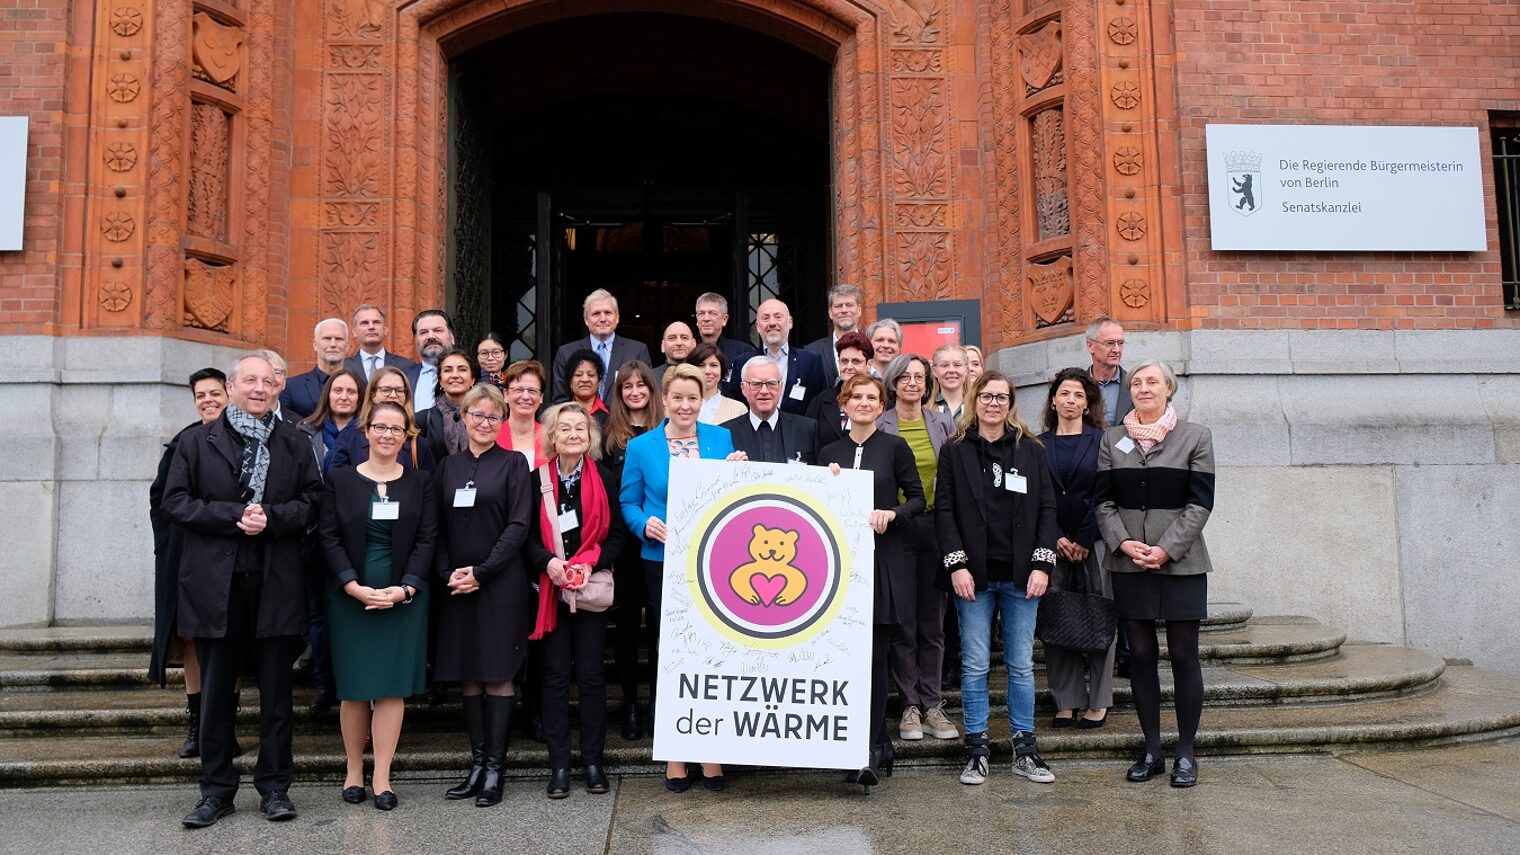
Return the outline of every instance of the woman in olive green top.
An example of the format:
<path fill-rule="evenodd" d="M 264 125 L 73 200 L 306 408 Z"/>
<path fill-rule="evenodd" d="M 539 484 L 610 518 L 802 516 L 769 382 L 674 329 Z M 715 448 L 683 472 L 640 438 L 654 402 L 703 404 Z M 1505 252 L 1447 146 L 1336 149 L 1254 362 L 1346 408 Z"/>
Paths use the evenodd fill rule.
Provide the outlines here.
<path fill-rule="evenodd" d="M 376 809 L 391 810 L 398 804 L 388 776 L 399 739 L 406 697 L 425 692 L 428 614 L 426 582 L 437 530 L 437 510 L 429 473 L 401 465 L 396 456 L 415 430 L 409 410 L 395 403 L 381 402 L 372 407 L 363 429 L 370 448 L 368 459 L 354 467 L 333 470 L 328 477 L 320 519 L 320 531 L 328 568 L 335 578 L 327 591 L 333 669 L 341 702 L 340 721 L 348 765 L 343 798 L 352 805 L 364 802 L 364 749 L 367 736 L 373 742 L 375 762 L 372 782 Z"/>
<path fill-rule="evenodd" d="M 889 659 L 904 706 L 898 737 L 907 740 L 922 740 L 925 731 L 940 739 L 959 739 L 960 733 L 944 713 L 942 705 L 942 668 L 945 651 L 944 614 L 947 596 L 935 585 L 942 559 L 933 525 L 934 487 L 939 449 L 956 432 L 951 418 L 924 403 L 933 400 L 930 364 L 922 356 L 901 353 L 889 363 L 883 377 L 891 405 L 877 422 L 882 431 L 902 437 L 912 451 L 930 510 L 911 521 L 916 570 L 915 585 L 916 620 L 897 624 Z"/>

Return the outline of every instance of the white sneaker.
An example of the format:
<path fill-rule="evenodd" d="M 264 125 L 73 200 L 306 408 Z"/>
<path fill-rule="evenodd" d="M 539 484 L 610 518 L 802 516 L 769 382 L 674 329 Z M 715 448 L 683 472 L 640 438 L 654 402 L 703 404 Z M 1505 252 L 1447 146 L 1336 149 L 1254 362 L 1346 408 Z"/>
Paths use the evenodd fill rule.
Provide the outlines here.
<path fill-rule="evenodd" d="M 958 730 L 945 714 L 943 710 L 943 701 L 941 703 L 929 708 L 924 712 L 923 719 L 924 729 L 938 739 L 945 740 L 957 739 L 961 736 Z"/>
<path fill-rule="evenodd" d="M 961 783 L 969 785 L 979 785 L 984 783 L 988 775 L 988 765 L 986 756 L 977 755 L 968 758 L 959 779 Z"/>
<path fill-rule="evenodd" d="M 901 739 L 911 741 L 923 740 L 923 734 L 922 719 L 920 709 L 916 706 L 909 706 L 904 709 L 900 722 L 899 735 Z"/>
<path fill-rule="evenodd" d="M 1053 783 L 1056 779 L 1054 773 L 1037 753 L 1016 756 L 1012 766 L 1013 773 L 1036 783 Z"/>

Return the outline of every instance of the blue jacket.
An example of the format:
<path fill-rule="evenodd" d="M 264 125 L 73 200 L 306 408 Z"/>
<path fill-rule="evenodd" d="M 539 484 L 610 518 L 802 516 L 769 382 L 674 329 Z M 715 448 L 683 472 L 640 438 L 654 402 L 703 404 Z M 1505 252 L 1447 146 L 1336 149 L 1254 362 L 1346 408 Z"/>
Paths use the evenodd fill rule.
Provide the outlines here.
<path fill-rule="evenodd" d="M 671 455 L 666 442 L 665 429 L 666 422 L 662 421 L 658 426 L 628 442 L 620 490 L 620 502 L 624 519 L 630 530 L 642 541 L 641 558 L 652 561 L 663 561 L 664 544 L 645 538 L 645 527 L 651 516 L 666 522 Z M 730 430 L 720 426 L 698 423 L 696 427 L 700 459 L 724 459 L 734 450 Z"/>

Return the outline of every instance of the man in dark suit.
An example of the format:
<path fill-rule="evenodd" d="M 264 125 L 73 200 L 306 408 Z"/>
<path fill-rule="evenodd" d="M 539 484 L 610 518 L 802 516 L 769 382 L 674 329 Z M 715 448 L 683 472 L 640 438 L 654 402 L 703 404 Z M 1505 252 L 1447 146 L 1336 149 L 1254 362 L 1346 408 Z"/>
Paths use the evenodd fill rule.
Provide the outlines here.
<path fill-rule="evenodd" d="M 773 358 L 781 370 L 783 389 L 780 409 L 799 415 L 805 413 L 809 402 L 825 389 L 823 362 L 815 353 L 790 345 L 789 336 L 793 326 L 793 320 L 785 303 L 777 299 L 768 299 L 758 307 L 756 326 L 764 348 L 762 354 Z"/>
<path fill-rule="evenodd" d="M 836 344 L 841 335 L 857 330 L 862 313 L 863 294 L 859 287 L 848 284 L 839 284 L 830 289 L 828 294 L 831 329 L 830 333 L 806 345 L 806 349 L 818 355 L 823 362 L 827 387 L 831 388 L 839 382 Z"/>
<path fill-rule="evenodd" d="M 386 317 L 381 307 L 366 303 L 355 309 L 352 318 L 352 329 L 358 345 L 358 352 L 346 359 L 344 367 L 356 373 L 367 383 L 375 371 L 384 366 L 392 366 L 407 371 L 417 364 L 405 356 L 388 352 L 385 347 L 388 334 Z"/>
<path fill-rule="evenodd" d="M 781 396 L 781 373 L 778 365 L 767 356 L 752 357 L 741 369 L 743 394 L 749 403 L 749 412 L 723 423 L 732 435 L 735 449 L 746 453 L 749 460 L 770 463 L 816 464 L 816 422 L 792 413 L 783 412 L 779 407 Z"/>
<path fill-rule="evenodd" d="M 183 529 L 184 539 L 179 585 L 178 630 L 193 639 L 202 674 L 200 803 L 181 820 L 187 828 L 204 828 L 231 813 L 240 778 L 234 767 L 235 682 L 250 669 L 256 676 L 261 706 L 259 752 L 253 776 L 265 817 L 274 822 L 297 816 L 287 792 L 293 781 L 291 671 L 304 645 L 306 602 L 301 540 L 315 516 L 322 484 L 309 440 L 297 428 L 272 416 L 276 385 L 272 366 L 261 353 L 240 356 L 229 374 L 229 405 L 219 419 L 182 433 L 166 478 L 162 510 L 165 518 Z"/>
<path fill-rule="evenodd" d="M 1086 332 L 1086 347 L 1093 361 L 1087 373 L 1098 383 L 1101 395 L 1105 424 L 1109 426 L 1120 424 L 1122 420 L 1133 408 L 1128 382 L 1128 375 L 1121 365 L 1125 342 L 1123 328 L 1119 323 L 1108 317 L 1101 317 L 1088 326 Z"/>
<path fill-rule="evenodd" d="M 415 316 L 412 323 L 415 347 L 420 362 L 404 370 L 413 390 L 413 411 L 419 414 L 433 406 L 435 391 L 438 381 L 437 361 L 446 350 L 455 346 L 454 330 L 451 317 L 443 310 L 434 308 L 422 311 Z"/>
<path fill-rule="evenodd" d="M 724 296 L 708 291 L 697 298 L 695 308 L 698 342 L 716 344 L 728 359 L 729 371 L 722 381 L 723 394 L 737 400 L 743 392 L 739 386 L 741 368 L 758 351 L 746 342 L 722 336 L 729 319 L 728 301 Z"/>
<path fill-rule="evenodd" d="M 558 349 L 554 357 L 551 374 L 553 389 L 550 403 L 561 403 L 570 399 L 565 369 L 571 355 L 580 349 L 589 347 L 603 362 L 604 370 L 597 394 L 604 402 L 607 398 L 607 390 L 612 378 L 625 362 L 636 360 L 651 364 L 647 348 L 643 343 L 617 336 L 615 331 L 620 320 L 617 299 L 605 289 L 597 289 L 587 296 L 583 304 L 583 317 L 588 333 L 588 337 L 567 342 Z"/>
<path fill-rule="evenodd" d="M 317 408 L 327 378 L 343 369 L 349 345 L 349 328 L 346 322 L 338 318 L 328 318 L 318 323 L 314 330 L 313 346 L 316 358 L 316 366 L 306 373 L 288 378 L 284 389 L 279 395 L 281 415 L 286 420 L 294 421 L 308 417 Z"/>

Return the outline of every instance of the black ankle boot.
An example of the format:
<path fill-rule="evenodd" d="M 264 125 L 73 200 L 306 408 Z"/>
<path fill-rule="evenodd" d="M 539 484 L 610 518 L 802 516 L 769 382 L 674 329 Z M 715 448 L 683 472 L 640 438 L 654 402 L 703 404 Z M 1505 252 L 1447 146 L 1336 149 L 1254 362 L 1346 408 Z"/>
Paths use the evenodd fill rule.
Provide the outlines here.
<path fill-rule="evenodd" d="M 484 698 L 485 747 L 484 770 L 480 790 L 475 800 L 476 807 L 485 807 L 497 805 L 503 797 L 504 780 L 503 776 L 508 730 L 517 700 L 515 696 L 488 696 Z"/>
<path fill-rule="evenodd" d="M 482 696 L 477 695 L 463 697 L 464 718 L 472 754 L 471 766 L 464 781 L 445 792 L 446 799 L 456 800 L 474 797 L 480 791 L 484 774 L 485 750 L 485 731 Z"/>
<path fill-rule="evenodd" d="M 186 695 L 188 718 L 187 735 L 178 752 L 179 758 L 194 758 L 200 756 L 200 727 L 201 697 L 200 693 Z"/>

